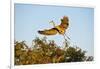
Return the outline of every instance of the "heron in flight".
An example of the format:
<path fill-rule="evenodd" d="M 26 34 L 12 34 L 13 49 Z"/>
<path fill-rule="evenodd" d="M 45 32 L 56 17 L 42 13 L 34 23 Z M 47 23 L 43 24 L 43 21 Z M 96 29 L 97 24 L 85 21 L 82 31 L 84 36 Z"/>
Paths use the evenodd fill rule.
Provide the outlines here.
<path fill-rule="evenodd" d="M 59 34 L 64 36 L 64 40 L 66 35 L 65 33 L 69 26 L 69 18 L 67 16 L 63 16 L 63 18 L 61 20 L 61 24 L 56 26 L 55 27 L 55 23 L 52 21 L 51 20 L 51 24 L 52 22 L 54 27 L 50 29 L 43 30 L 39 30 L 38 33 L 40 34 L 49 36 L 50 35 L 56 35 L 58 32 Z M 69 39 L 70 39 L 68 36 L 66 37 Z"/>

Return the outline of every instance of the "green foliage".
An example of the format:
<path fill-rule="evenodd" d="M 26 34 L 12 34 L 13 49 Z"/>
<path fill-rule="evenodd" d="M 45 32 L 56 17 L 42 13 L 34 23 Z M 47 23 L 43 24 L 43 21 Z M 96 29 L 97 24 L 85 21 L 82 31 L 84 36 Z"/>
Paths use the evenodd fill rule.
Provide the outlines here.
<path fill-rule="evenodd" d="M 15 42 L 14 46 L 15 45 L 14 49 L 15 47 L 15 65 L 20 65 L 35 64 L 40 64 L 55 63 L 69 62 L 73 62 L 86 61 L 92 61 L 93 59 L 93 57 L 91 56 L 89 57 L 85 56 L 85 54 L 86 52 L 81 49 L 77 47 L 76 48 L 69 46 L 68 47 L 68 43 L 66 43 L 64 48 L 61 48 L 57 46 L 53 40 L 48 41 L 46 37 L 45 37 L 41 39 L 37 37 L 33 40 L 32 44 L 33 42 L 33 47 L 29 48 L 25 43 L 25 41 L 20 42 L 16 41 Z"/>

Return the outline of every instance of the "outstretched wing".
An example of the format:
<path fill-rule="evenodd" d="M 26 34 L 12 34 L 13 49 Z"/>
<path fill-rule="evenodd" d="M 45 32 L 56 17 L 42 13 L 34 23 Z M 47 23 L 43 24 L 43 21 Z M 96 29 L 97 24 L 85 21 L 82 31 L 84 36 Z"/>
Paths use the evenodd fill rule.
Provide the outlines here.
<path fill-rule="evenodd" d="M 61 18 L 61 22 L 60 26 L 64 28 L 65 29 L 67 29 L 69 25 L 69 20 L 67 16 L 64 16 L 62 20 Z"/>
<path fill-rule="evenodd" d="M 38 31 L 39 34 L 48 35 L 53 35 L 57 34 L 57 29 L 55 28 L 51 28 L 51 29 L 40 31 Z"/>

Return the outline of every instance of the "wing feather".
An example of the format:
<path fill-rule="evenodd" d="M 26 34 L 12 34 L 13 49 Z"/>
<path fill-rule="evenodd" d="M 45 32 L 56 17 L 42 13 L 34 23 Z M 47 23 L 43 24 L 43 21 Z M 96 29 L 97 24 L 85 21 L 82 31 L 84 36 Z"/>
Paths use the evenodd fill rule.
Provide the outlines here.
<path fill-rule="evenodd" d="M 65 29 L 67 29 L 69 25 L 69 20 L 67 16 L 64 16 L 62 20 L 61 18 L 61 22 L 60 26 L 64 28 Z"/>
<path fill-rule="evenodd" d="M 51 28 L 51 29 L 40 31 L 38 31 L 39 34 L 48 35 L 53 35 L 57 34 L 57 29 L 55 28 Z"/>

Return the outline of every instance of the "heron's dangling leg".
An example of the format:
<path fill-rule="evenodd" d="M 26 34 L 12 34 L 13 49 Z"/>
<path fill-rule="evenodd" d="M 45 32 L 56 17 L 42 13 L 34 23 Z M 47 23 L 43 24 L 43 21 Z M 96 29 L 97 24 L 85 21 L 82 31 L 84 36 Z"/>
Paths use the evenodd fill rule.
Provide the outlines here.
<path fill-rule="evenodd" d="M 70 40 L 70 38 L 65 34 L 67 33 L 63 34 Z"/>
<path fill-rule="evenodd" d="M 65 35 L 63 35 L 65 41 L 67 41 L 67 38 L 66 40 Z"/>
<path fill-rule="evenodd" d="M 65 35 L 63 35 L 65 42 L 64 40 L 65 44 L 65 47 L 69 46 L 68 45 L 68 41 L 65 37 Z"/>

